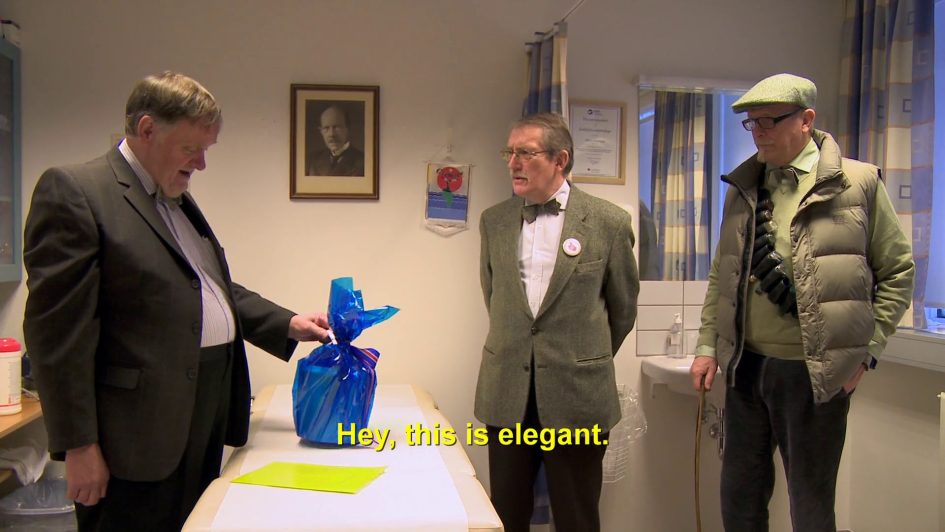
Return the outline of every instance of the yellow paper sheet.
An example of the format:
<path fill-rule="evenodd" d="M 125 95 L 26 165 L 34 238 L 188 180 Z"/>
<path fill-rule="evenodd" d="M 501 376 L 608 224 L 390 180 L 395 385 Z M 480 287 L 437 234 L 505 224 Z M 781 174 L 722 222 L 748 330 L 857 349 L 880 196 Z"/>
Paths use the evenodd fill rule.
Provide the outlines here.
<path fill-rule="evenodd" d="M 231 482 L 238 483 L 288 488 L 355 494 L 373 481 L 385 471 L 386 467 L 357 467 L 320 465 L 284 462 L 274 462 L 236 478 Z"/>

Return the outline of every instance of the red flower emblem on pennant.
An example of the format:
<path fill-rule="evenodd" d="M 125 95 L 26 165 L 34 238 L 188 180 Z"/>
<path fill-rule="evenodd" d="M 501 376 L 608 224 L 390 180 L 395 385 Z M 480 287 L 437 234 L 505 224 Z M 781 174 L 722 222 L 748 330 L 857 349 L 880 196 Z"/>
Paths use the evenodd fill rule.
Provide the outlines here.
<path fill-rule="evenodd" d="M 461 187 L 463 180 L 463 173 L 457 168 L 451 166 L 447 166 L 438 170 L 437 175 L 437 183 L 440 189 L 444 191 L 455 192 Z"/>

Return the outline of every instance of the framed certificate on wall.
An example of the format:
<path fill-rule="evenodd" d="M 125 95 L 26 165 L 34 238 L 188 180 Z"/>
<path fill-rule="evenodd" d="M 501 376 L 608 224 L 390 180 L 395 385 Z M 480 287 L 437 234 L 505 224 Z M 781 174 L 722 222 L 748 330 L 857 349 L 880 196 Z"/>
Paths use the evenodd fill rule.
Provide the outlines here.
<path fill-rule="evenodd" d="M 624 125 L 625 105 L 621 102 L 611 102 L 587 100 L 570 100 L 569 105 L 569 125 L 574 144 L 574 160 L 571 179 L 575 183 L 625 184 L 625 140 Z"/>

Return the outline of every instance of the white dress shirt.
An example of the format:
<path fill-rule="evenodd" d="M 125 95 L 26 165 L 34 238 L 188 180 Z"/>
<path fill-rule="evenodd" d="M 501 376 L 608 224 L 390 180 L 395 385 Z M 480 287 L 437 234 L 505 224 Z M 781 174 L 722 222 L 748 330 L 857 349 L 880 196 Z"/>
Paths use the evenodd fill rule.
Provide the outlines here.
<path fill-rule="evenodd" d="M 560 203 L 562 212 L 556 216 L 540 214 L 532 224 L 524 220 L 519 243 L 519 266 L 529 306 L 534 317 L 537 313 L 548 289 L 555 265 L 566 213 L 563 211 L 567 207 L 570 191 L 570 184 L 566 179 L 556 193 L 548 201 L 554 198 Z"/>

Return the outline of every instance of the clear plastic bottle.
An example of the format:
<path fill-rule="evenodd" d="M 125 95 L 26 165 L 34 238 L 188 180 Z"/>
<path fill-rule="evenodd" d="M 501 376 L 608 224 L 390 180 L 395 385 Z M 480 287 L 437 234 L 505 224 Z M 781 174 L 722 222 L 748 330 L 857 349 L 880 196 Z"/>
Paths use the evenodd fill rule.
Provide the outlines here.
<path fill-rule="evenodd" d="M 668 356 L 674 358 L 683 358 L 686 356 L 682 344 L 683 324 L 680 313 L 674 313 L 674 319 L 669 331 L 669 339 Z"/>

